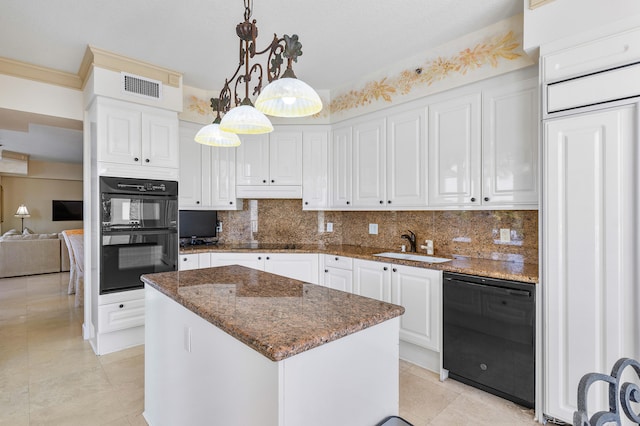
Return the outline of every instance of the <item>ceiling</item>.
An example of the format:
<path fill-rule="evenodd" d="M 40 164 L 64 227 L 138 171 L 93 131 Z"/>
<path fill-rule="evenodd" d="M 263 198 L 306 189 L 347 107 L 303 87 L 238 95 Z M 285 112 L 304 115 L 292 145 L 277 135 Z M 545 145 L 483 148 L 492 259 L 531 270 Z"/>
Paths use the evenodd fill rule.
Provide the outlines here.
<path fill-rule="evenodd" d="M 230 77 L 238 63 L 238 41 L 234 26 L 243 21 L 244 5 L 240 0 L 86 0 L 79 2 L 75 0 L 37 1 L 5 0 L 0 15 L 0 56 L 28 63 L 77 74 L 88 45 L 147 62 L 183 73 L 185 85 L 210 90 L 219 90 L 225 78 Z M 519 13 L 523 10 L 523 0 L 314 0 L 255 0 L 252 10 L 259 29 L 257 48 L 261 50 L 267 46 L 273 35 L 298 34 L 303 47 L 303 55 L 294 66 L 297 76 L 315 88 L 329 90 L 351 83 L 396 61 L 404 59 Z M 47 140 L 40 152 L 34 152 L 32 157 L 56 162 L 56 147 L 59 139 L 81 141 L 81 131 L 67 128 L 59 133 L 37 124 L 29 133 L 0 130 L 2 148 L 19 151 L 21 146 L 31 149 Z M 3 127 L 5 111 L 0 110 L 0 127 Z M 81 152 L 75 156 L 74 162 L 81 162 Z"/>

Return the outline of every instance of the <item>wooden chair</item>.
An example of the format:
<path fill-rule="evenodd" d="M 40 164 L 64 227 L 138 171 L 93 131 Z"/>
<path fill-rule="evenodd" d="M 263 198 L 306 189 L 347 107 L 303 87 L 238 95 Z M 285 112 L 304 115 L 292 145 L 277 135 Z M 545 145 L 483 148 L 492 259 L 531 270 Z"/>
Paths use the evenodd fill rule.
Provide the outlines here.
<path fill-rule="evenodd" d="M 598 426 L 608 424 L 621 425 L 622 418 L 619 407 L 621 407 L 627 418 L 636 424 L 640 424 L 640 414 L 633 411 L 632 403 L 636 403 L 640 402 L 640 388 L 638 384 L 630 382 L 621 383 L 623 371 L 628 367 L 632 367 L 640 380 L 640 362 L 629 358 L 622 358 L 615 363 L 610 375 L 598 373 L 589 373 L 583 376 L 579 383 L 578 390 L 578 410 L 574 412 L 573 423 L 574 426 Z M 601 411 L 594 413 L 589 419 L 589 414 L 587 404 L 588 393 L 590 386 L 598 381 L 602 381 L 608 383 L 609 411 Z"/>
<path fill-rule="evenodd" d="M 68 294 L 75 294 L 75 306 L 79 307 L 83 305 L 84 293 L 84 251 L 83 246 L 84 238 L 82 229 L 75 229 L 73 230 L 64 230 L 62 233 L 69 251 L 70 265 L 70 279 L 68 291 Z"/>

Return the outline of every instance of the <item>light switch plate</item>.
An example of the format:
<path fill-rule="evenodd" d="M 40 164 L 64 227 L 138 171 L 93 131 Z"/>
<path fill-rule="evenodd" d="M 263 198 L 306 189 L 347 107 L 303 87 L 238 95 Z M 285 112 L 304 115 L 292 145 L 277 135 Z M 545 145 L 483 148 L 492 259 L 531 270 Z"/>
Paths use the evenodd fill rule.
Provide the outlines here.
<path fill-rule="evenodd" d="M 378 233 L 378 224 L 369 224 L 369 234 L 377 235 Z"/>
<path fill-rule="evenodd" d="M 326 231 L 329 232 L 333 232 L 333 223 L 331 222 L 327 222 L 326 225 Z"/>
<path fill-rule="evenodd" d="M 511 241 L 510 236 L 510 229 L 506 228 L 508 229 L 500 229 L 500 241 L 503 242 L 509 242 Z"/>

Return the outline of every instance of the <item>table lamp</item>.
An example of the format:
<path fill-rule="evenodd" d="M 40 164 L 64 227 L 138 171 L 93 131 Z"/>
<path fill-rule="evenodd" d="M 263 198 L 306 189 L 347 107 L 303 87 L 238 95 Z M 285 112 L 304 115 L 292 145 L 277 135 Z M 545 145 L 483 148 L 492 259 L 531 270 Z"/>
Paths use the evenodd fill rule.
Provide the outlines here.
<path fill-rule="evenodd" d="M 22 224 L 21 222 L 22 227 L 22 231 L 20 232 L 24 232 L 24 218 L 26 218 L 30 217 L 29 211 L 28 211 L 27 207 L 23 204 L 21 204 L 18 208 L 16 214 L 13 216 L 21 218 Z"/>

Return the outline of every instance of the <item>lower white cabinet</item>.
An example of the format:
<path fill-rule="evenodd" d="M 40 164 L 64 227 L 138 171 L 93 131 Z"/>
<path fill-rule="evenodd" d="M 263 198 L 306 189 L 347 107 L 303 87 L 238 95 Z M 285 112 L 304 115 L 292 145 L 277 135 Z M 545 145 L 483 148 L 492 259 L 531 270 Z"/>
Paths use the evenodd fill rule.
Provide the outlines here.
<path fill-rule="evenodd" d="M 319 263 L 317 254 L 299 253 L 210 253 L 211 266 L 239 265 L 272 273 L 294 279 L 315 284 L 318 284 L 318 275 Z"/>
<path fill-rule="evenodd" d="M 144 325 L 144 317 L 145 313 L 144 308 L 144 299 L 124 301 L 99 306 L 98 310 L 99 324 L 99 328 L 102 333 L 106 333 Z"/>
<path fill-rule="evenodd" d="M 353 274 L 352 269 L 354 260 L 348 257 L 331 255 L 321 255 L 323 272 L 319 278 L 319 284 L 330 288 L 347 292 L 353 292 Z"/>
<path fill-rule="evenodd" d="M 386 302 L 391 302 L 391 265 L 386 263 L 356 259 L 353 260 L 353 293 L 363 296 Z"/>
<path fill-rule="evenodd" d="M 192 254 L 183 254 L 179 256 L 179 270 L 189 270 L 201 268 L 210 267 L 211 266 L 210 257 L 210 253 L 196 253 Z"/>
<path fill-rule="evenodd" d="M 389 265 L 391 269 L 391 302 L 405 307 L 405 313 L 401 318 L 400 339 L 413 344 L 438 352 L 440 351 L 441 317 L 441 305 L 442 271 L 399 265 Z"/>

